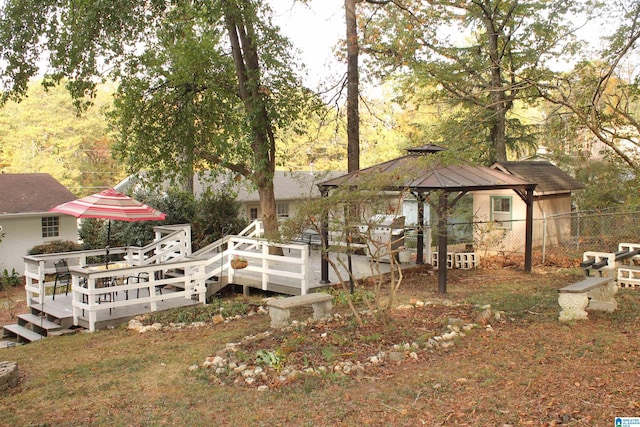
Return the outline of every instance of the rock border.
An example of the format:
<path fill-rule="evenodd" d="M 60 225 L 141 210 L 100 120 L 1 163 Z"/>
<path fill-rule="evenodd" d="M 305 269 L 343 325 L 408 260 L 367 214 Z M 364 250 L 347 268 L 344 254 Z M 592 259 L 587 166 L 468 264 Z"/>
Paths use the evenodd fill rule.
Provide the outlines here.
<path fill-rule="evenodd" d="M 191 365 L 188 370 L 192 372 L 207 370 L 219 384 L 255 387 L 260 391 L 266 391 L 272 388 L 277 388 L 294 380 L 301 375 L 323 375 L 331 373 L 347 376 L 365 376 L 368 369 L 386 362 L 395 363 L 419 360 L 419 351 L 434 352 L 452 347 L 457 339 L 465 337 L 467 333 L 476 328 L 483 328 L 489 332 L 494 332 L 489 320 L 502 321 L 504 317 L 501 312 L 493 312 L 489 305 L 478 307 L 482 310 L 474 323 L 466 323 L 462 320 L 450 318 L 446 327 L 446 331 L 440 335 L 431 338 L 421 346 L 416 342 L 396 344 L 386 351 L 380 351 L 364 360 L 354 361 L 339 361 L 331 365 L 298 369 L 284 365 L 275 368 L 239 362 L 235 360 L 234 353 L 242 350 L 242 346 L 248 342 L 265 338 L 275 333 L 270 330 L 254 335 L 245 337 L 239 342 L 227 343 L 224 349 L 211 356 L 207 356 L 202 364 Z M 288 326 L 280 330 L 280 333 L 311 328 L 320 321 L 312 317 L 303 322 L 294 321 Z M 415 302 L 395 308 L 397 309 L 413 309 L 436 304 L 452 306 L 456 305 L 447 300 L 435 302 Z M 335 313 L 329 318 L 322 320 L 322 322 L 341 321 L 345 316 Z M 372 314 L 364 310 L 363 315 Z"/>

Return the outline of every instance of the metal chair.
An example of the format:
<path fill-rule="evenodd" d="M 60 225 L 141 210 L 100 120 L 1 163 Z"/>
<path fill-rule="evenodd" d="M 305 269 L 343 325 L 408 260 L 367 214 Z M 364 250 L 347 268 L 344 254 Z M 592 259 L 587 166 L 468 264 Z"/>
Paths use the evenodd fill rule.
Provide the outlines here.
<path fill-rule="evenodd" d="M 71 276 L 67 261 L 64 259 L 55 262 L 54 264 L 56 271 L 54 285 L 53 296 L 53 300 L 55 300 L 56 290 L 59 283 L 61 287 L 66 285 L 65 295 L 69 295 L 68 294 L 69 287 L 71 283 Z"/>
<path fill-rule="evenodd" d="M 131 283 L 135 283 L 148 282 L 149 280 L 149 273 L 144 272 L 134 276 L 129 276 L 126 280 L 127 284 Z M 162 295 L 162 290 L 166 285 L 155 285 L 155 291 Z M 137 298 L 140 298 L 140 287 L 137 290 Z M 159 274 L 154 273 L 154 277 L 157 279 Z M 128 291 L 126 291 L 126 299 L 128 299 Z"/>

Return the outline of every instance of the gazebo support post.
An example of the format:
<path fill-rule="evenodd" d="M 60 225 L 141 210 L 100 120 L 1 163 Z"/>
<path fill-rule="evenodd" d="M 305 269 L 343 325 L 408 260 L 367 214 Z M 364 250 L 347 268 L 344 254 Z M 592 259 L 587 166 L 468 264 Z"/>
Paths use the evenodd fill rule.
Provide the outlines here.
<path fill-rule="evenodd" d="M 424 207 L 425 201 L 425 197 L 423 193 L 416 194 L 416 196 L 418 203 L 418 217 L 417 240 L 417 244 L 416 265 L 420 265 L 424 264 L 424 222 L 425 211 Z"/>
<path fill-rule="evenodd" d="M 438 218 L 438 293 L 445 294 L 447 290 L 447 255 L 448 237 L 447 232 L 448 210 L 448 196 L 446 192 L 442 191 L 439 195 Z"/>
<path fill-rule="evenodd" d="M 329 264 L 327 259 L 328 255 L 329 242 L 328 237 L 328 213 L 325 213 L 321 221 L 321 262 L 321 277 L 320 284 L 329 284 Z M 324 198 L 328 196 L 328 189 L 324 187 L 320 187 L 321 197 Z"/>
<path fill-rule="evenodd" d="M 527 189 L 526 194 L 526 218 L 525 241 L 525 267 L 524 265 L 525 272 L 530 273 L 532 270 L 532 263 L 533 221 L 534 189 Z"/>

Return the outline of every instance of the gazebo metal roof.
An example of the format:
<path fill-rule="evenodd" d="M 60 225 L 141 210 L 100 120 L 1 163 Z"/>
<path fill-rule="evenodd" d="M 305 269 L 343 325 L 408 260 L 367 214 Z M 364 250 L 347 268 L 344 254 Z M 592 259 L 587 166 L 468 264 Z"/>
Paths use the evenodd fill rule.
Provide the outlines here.
<path fill-rule="evenodd" d="M 318 187 L 326 189 L 345 185 L 356 187 L 365 181 L 369 181 L 375 177 L 384 176 L 388 181 L 380 186 L 386 190 L 398 190 L 409 189 L 417 193 L 426 193 L 435 191 L 456 192 L 461 192 L 508 189 L 525 191 L 529 189 L 533 190 L 537 185 L 518 177 L 498 170 L 482 166 L 466 165 L 441 165 L 426 161 L 427 157 L 416 153 L 411 153 L 404 156 L 334 178 L 320 183 Z"/>
<path fill-rule="evenodd" d="M 435 192 L 440 192 L 438 210 L 440 218 L 439 227 L 446 229 L 446 213 L 449 206 L 449 194 L 458 193 L 453 203 L 462 195 L 472 191 L 513 190 L 526 203 L 525 271 L 531 272 L 532 255 L 533 194 L 536 184 L 516 176 L 488 167 L 464 164 L 443 164 L 431 154 L 444 150 L 444 148 L 429 144 L 421 147 L 409 149 L 407 155 L 325 181 L 318 185 L 323 195 L 327 194 L 330 190 L 341 186 L 356 187 L 377 179 L 381 181 L 380 189 L 386 191 L 400 191 L 409 190 L 422 201 L 426 201 L 426 195 Z M 447 262 L 446 264 L 447 239 L 446 232 L 440 232 L 438 244 L 438 288 L 441 293 L 446 293 Z M 419 238 L 417 263 L 421 263 L 423 242 L 421 234 Z M 328 276 L 328 266 L 323 265 L 323 278 Z"/>

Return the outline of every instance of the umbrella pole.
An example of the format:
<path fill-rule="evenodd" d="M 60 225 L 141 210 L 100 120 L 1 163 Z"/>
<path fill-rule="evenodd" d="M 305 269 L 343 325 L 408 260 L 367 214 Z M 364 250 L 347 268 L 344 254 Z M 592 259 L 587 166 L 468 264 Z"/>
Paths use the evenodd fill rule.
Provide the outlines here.
<path fill-rule="evenodd" d="M 108 223 L 108 232 L 106 250 L 105 265 L 106 269 L 108 269 L 109 259 L 110 241 L 111 227 L 111 221 L 109 218 Z"/>

